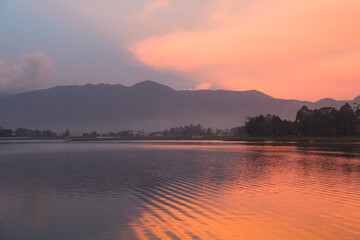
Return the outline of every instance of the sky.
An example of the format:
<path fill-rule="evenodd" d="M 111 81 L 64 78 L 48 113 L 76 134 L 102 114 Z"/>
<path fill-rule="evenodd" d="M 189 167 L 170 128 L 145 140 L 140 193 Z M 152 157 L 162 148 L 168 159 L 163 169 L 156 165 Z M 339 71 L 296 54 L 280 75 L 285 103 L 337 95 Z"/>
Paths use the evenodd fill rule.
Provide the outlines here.
<path fill-rule="evenodd" d="M 360 13 L 360 0 L 315 0 L 129 0 L 0 0 L 0 93 L 15 93 L 62 85 L 83 85 L 89 83 L 103 83 L 131 85 L 144 80 L 152 80 L 166 85 L 178 90 L 187 89 L 198 89 L 257 90 L 278 98 L 309 100 L 313 101 L 328 97 L 338 99 L 353 99 L 360 94 Z"/>

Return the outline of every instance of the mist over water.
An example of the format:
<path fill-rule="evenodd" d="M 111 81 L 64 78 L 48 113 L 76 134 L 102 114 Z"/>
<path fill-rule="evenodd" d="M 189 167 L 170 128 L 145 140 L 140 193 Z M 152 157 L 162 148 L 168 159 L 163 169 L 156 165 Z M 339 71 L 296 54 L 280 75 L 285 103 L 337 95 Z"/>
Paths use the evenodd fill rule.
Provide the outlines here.
<path fill-rule="evenodd" d="M 4 142 L 0 143 L 0 240 L 77 239 L 81 240 L 112 239 L 360 239 L 360 144 L 273 144 L 187 141 L 109 142 L 94 142 L 68 143 L 55 141 L 43 142 Z"/>

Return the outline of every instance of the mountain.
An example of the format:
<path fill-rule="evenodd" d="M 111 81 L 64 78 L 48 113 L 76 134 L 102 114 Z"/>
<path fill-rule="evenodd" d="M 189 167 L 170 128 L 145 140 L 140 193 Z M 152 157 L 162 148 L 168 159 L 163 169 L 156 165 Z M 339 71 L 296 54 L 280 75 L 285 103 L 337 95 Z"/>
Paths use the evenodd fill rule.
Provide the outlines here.
<path fill-rule="evenodd" d="M 325 99 L 315 102 L 311 102 L 292 100 L 277 99 L 255 90 L 247 91 L 206 90 L 192 91 L 188 90 L 178 91 L 166 86 L 150 81 L 145 81 L 129 87 L 121 85 L 111 85 L 105 84 L 78 86 L 62 86 L 18 94 L 4 95 L 0 98 L 0 119 L 5 127 L 14 129 L 20 127 L 35 129 L 50 129 L 56 131 L 62 131 L 68 127 L 73 134 L 95 130 L 100 131 L 116 131 L 128 129 L 151 131 L 193 123 L 199 123 L 206 127 L 227 128 L 242 125 L 246 117 L 269 113 L 278 115 L 283 118 L 293 120 L 297 112 L 304 104 L 312 109 L 328 106 L 332 106 L 338 108 L 349 101 L 338 101 L 331 99 Z M 360 97 L 355 99 L 360 103 Z"/>

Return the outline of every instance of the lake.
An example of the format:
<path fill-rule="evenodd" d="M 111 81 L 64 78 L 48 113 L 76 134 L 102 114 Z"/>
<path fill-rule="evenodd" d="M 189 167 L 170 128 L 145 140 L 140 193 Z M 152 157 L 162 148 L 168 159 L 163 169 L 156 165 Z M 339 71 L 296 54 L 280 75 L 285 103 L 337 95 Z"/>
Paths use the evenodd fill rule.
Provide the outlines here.
<path fill-rule="evenodd" d="M 360 144 L 352 143 L 337 144 L 333 143 L 321 144 L 225 142 L 219 141 L 141 141 L 83 142 L 41 141 L 2 141 L 0 145 L 0 240 L 63 240 L 67 239 L 86 240 L 143 239 L 342 239 L 360 239 Z"/>

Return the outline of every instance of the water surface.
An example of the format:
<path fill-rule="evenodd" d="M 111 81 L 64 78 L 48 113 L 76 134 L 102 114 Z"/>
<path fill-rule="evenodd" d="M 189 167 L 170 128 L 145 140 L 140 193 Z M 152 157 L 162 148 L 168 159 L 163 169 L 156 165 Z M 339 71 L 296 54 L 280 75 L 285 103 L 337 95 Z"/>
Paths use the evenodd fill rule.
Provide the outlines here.
<path fill-rule="evenodd" d="M 182 141 L 114 142 L 33 142 L 0 142 L 0 240 L 53 240 L 76 239 L 81 240 L 112 239 L 360 239 L 360 144 L 298 144 L 294 143 L 280 144 Z"/>

